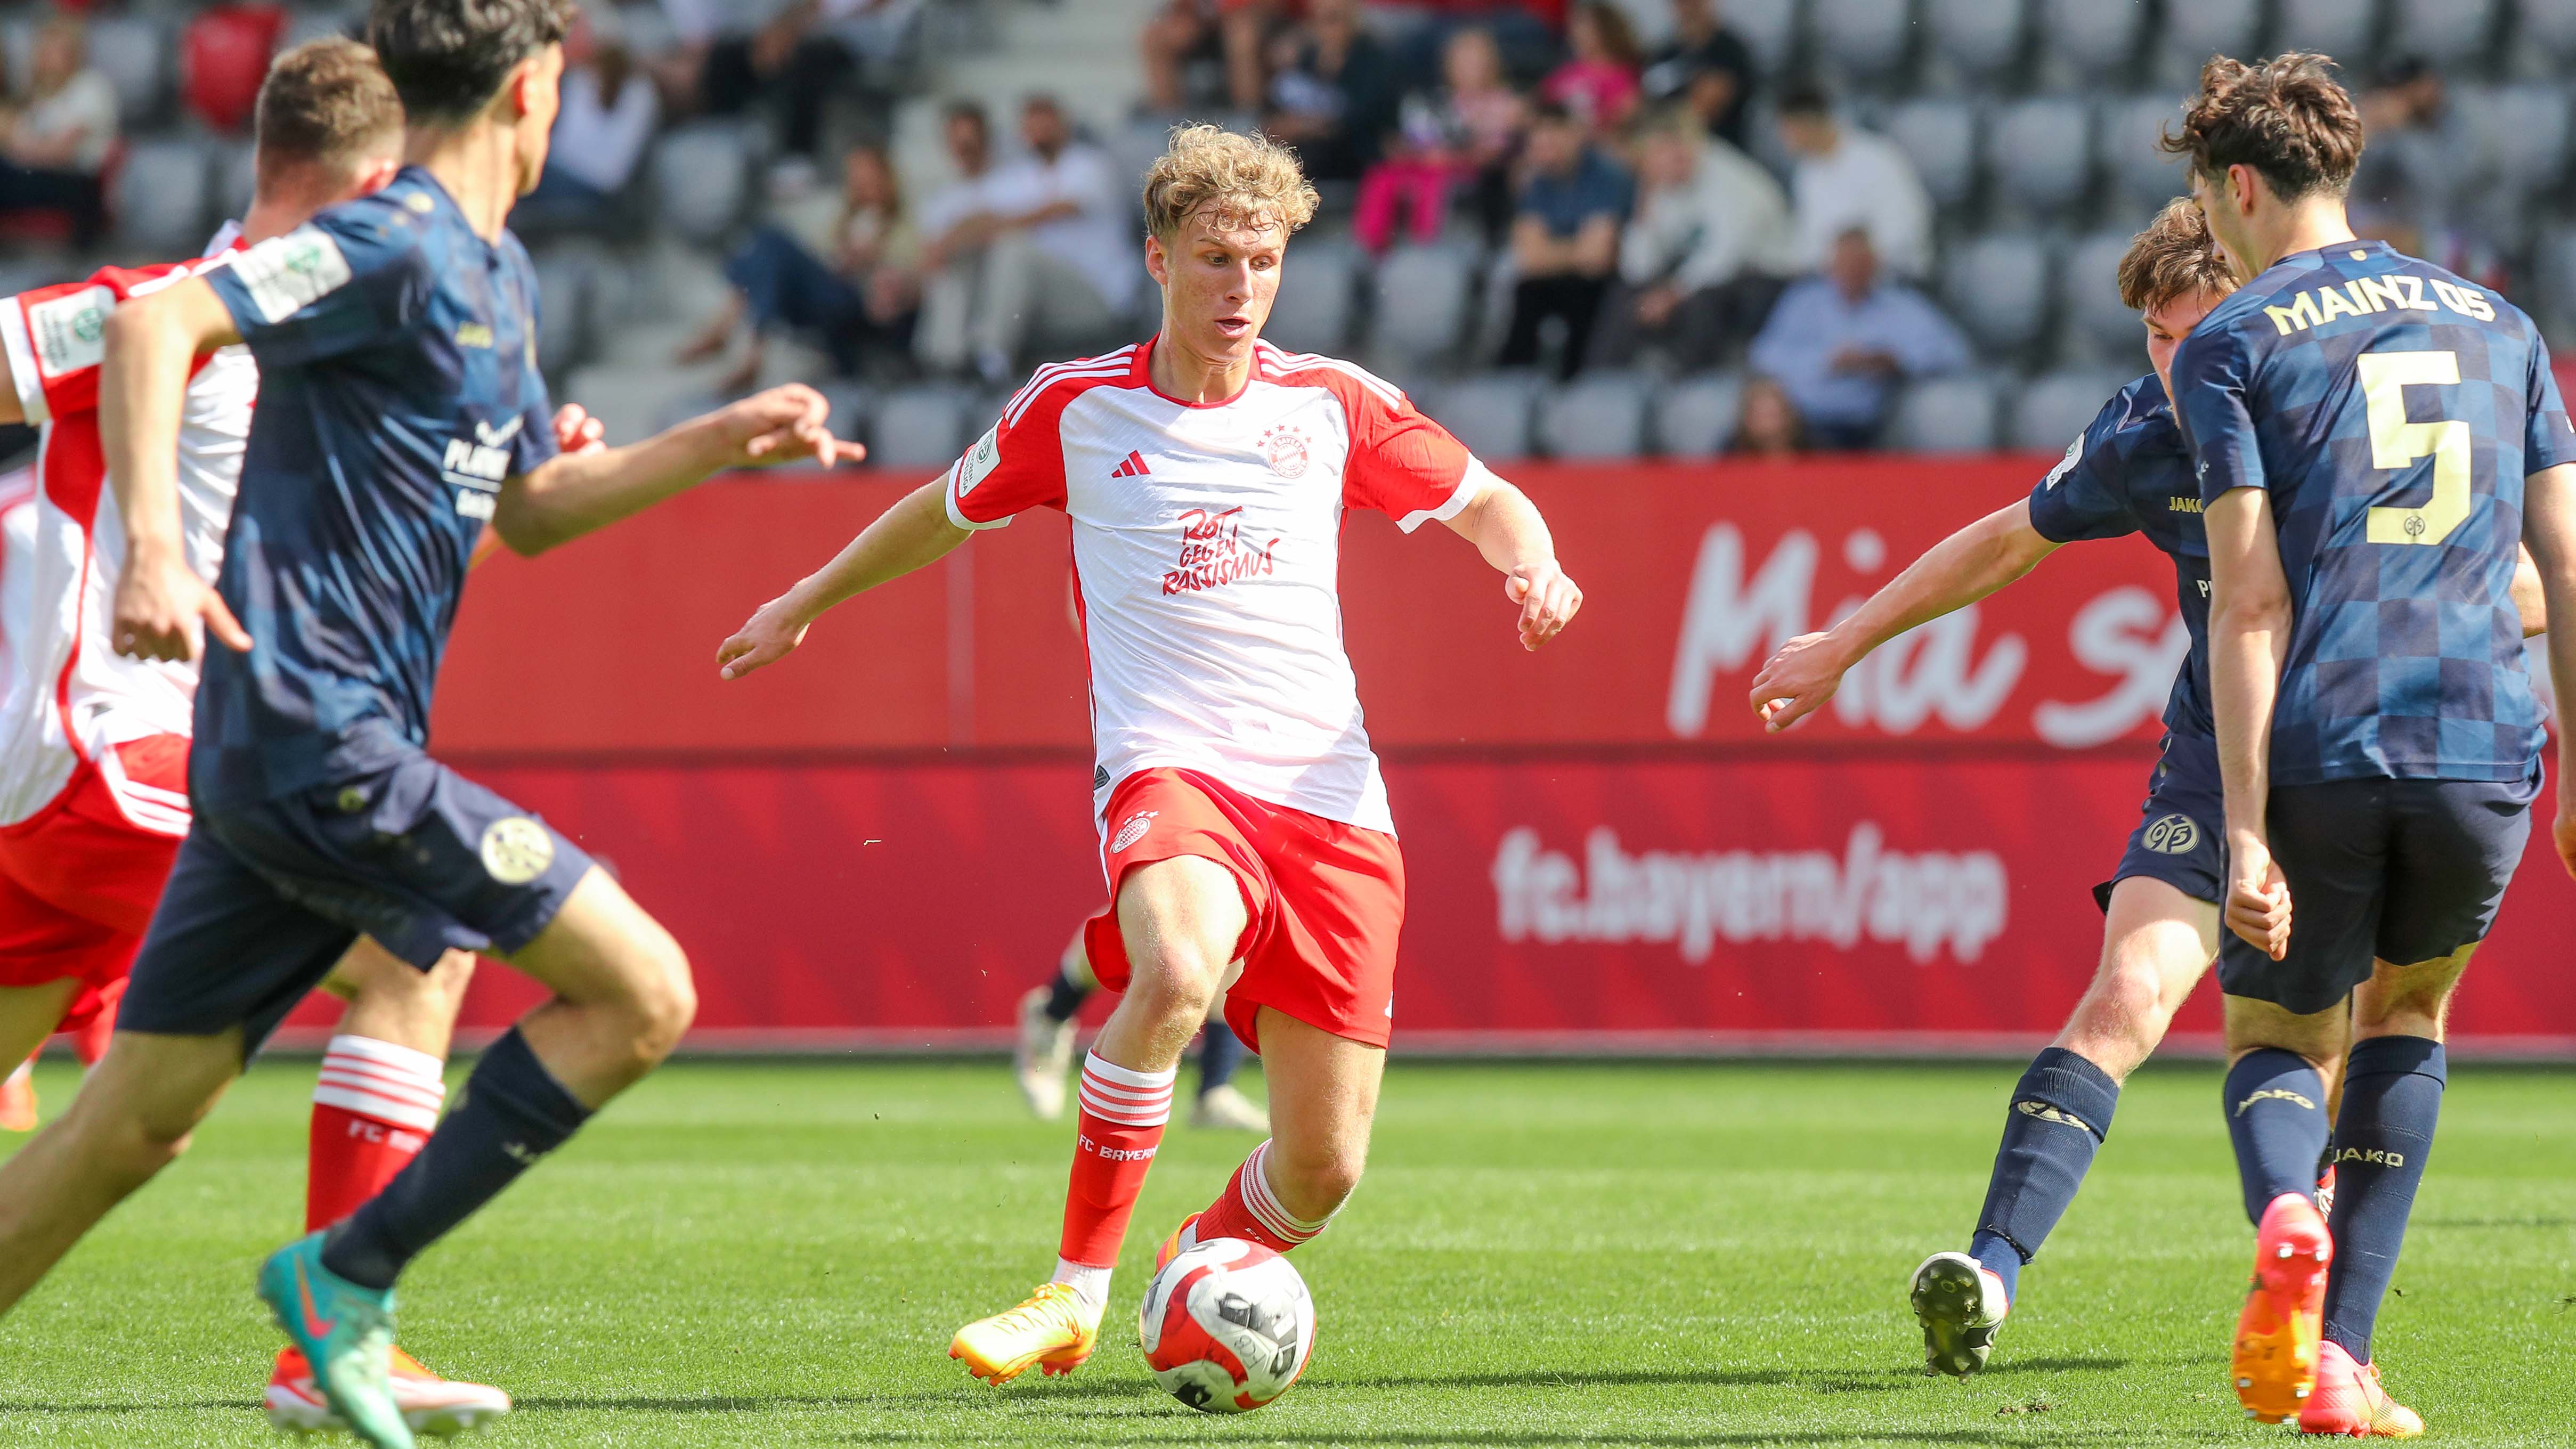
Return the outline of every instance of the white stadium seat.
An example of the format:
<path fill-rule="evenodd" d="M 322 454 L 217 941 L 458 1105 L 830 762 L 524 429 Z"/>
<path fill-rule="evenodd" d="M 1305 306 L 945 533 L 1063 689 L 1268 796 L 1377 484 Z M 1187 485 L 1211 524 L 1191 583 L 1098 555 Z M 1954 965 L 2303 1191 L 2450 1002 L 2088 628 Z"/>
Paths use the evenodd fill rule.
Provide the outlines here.
<path fill-rule="evenodd" d="M 2520 0 L 2517 11 L 2516 49 L 2534 50 L 2564 65 L 2576 59 L 2576 0 Z"/>
<path fill-rule="evenodd" d="M 2045 53 L 2067 65 L 2078 77 L 2103 77 L 2126 66 L 2138 50 L 2148 10 L 2137 0 L 2039 0 L 2038 23 Z"/>
<path fill-rule="evenodd" d="M 2347 78 L 2356 80 L 2368 74 L 2371 41 L 2379 26 L 2381 0 L 2279 0 L 2273 48 L 2280 51 L 2310 51 L 2330 55 L 2344 68 Z"/>
<path fill-rule="evenodd" d="M 199 143 L 183 140 L 146 140 L 130 144 L 114 179 L 110 205 L 119 239 L 153 255 L 193 256 L 208 238 L 211 228 L 207 218 L 211 179 L 208 153 Z"/>
<path fill-rule="evenodd" d="M 1653 411 L 1655 441 L 1660 452 L 1672 458 L 1692 460 L 1712 458 L 1724 453 L 1733 441 L 1742 410 L 1743 378 L 1736 373 L 1710 373 L 1681 378 L 1666 386 L 1655 399 Z"/>
<path fill-rule="evenodd" d="M 1633 372 L 1614 371 L 1588 374 L 1545 395 L 1540 404 L 1537 423 L 1539 440 L 1550 457 L 1578 460 L 1611 460 L 1633 458 L 1646 452 L 1647 405 L 1653 388 L 1649 380 Z"/>
<path fill-rule="evenodd" d="M 1531 453 L 1533 412 L 1543 385 L 1529 374 L 1501 373 L 1466 379 L 1440 389 L 1432 415 L 1473 451 L 1488 462 L 1525 458 Z"/>
<path fill-rule="evenodd" d="M 1980 376 L 1965 374 L 1926 379 L 1909 385 L 1901 395 L 1882 440 L 1885 446 L 1895 451 L 1934 454 L 1965 454 L 1991 451 L 1995 445 L 1997 401 L 1993 382 Z"/>
<path fill-rule="evenodd" d="M 1908 155 L 1937 207 L 1955 207 L 1965 202 L 1973 191 L 1976 169 L 1977 113 L 1973 105 L 1963 100 L 1932 98 L 1905 102 L 1885 113 L 1882 131 Z"/>
<path fill-rule="evenodd" d="M 1443 358 L 1455 352 L 1465 336 L 1475 276 L 1475 257 L 1471 249 L 1450 245 L 1397 246 L 1376 269 L 1372 343 L 1377 353 L 1411 361 Z"/>
<path fill-rule="evenodd" d="M 107 16 L 90 19 L 86 28 L 88 63 L 108 79 L 116 92 L 121 123 L 127 130 L 153 121 L 162 115 L 171 96 L 164 65 L 171 48 L 159 24 L 143 16 Z"/>
<path fill-rule="evenodd" d="M 2256 45 L 2264 8 L 2260 0 L 2165 0 L 2161 47 L 2185 60 L 2193 71 L 2213 53 L 2251 59 Z"/>
<path fill-rule="evenodd" d="M 2483 55 L 2495 30 L 2499 8 L 2497 0 L 2396 0 L 2389 37 L 2395 54 L 2419 56 L 2445 69 L 2459 67 Z"/>
<path fill-rule="evenodd" d="M 2008 351 L 2030 347 L 2041 335 L 2048 308 L 2049 253 L 2043 241 L 2029 234 L 2004 233 L 1984 236 L 1949 249 L 1944 259 L 1942 292 L 1946 310 L 1986 351 Z"/>
<path fill-rule="evenodd" d="M 1932 55 L 1972 77 L 1986 77 L 2012 66 L 2021 55 L 2028 20 L 2027 0 L 1923 0 L 1923 21 Z"/>
<path fill-rule="evenodd" d="M 2128 358 L 2142 345 L 2143 327 L 2134 314 L 2121 304 L 2117 289 L 2117 266 L 2132 237 L 2126 232 L 2097 233 L 2079 240 L 2067 257 L 2059 281 L 2061 312 L 2074 339 L 2090 356 Z"/>
<path fill-rule="evenodd" d="M 592 290 L 596 267 L 588 258 L 573 253 L 550 253 L 535 260 L 538 285 L 538 351 L 541 370 L 556 377 L 588 360 L 592 330 Z"/>
<path fill-rule="evenodd" d="M 721 240 L 742 214 L 750 194 L 751 146 L 739 128 L 722 124 L 698 124 L 670 131 L 656 143 L 651 158 L 658 194 L 659 218 L 684 239 L 703 245 Z"/>
<path fill-rule="evenodd" d="M 2130 379 L 2116 372 L 2080 369 L 2054 372 L 2032 380 L 2015 391 L 2006 443 L 2016 451 L 2060 453 L 2087 427 L 2114 393 Z"/>
<path fill-rule="evenodd" d="M 2496 160 L 2503 181 L 2509 186 L 2525 192 L 2555 183 L 2565 168 L 2570 127 L 2570 99 L 2567 91 L 2555 85 L 2524 84 L 2495 87 L 2456 86 L 2450 92 L 2452 102 L 2468 117 L 2486 152 Z"/>
<path fill-rule="evenodd" d="M 1301 237 L 1288 251 L 1265 337 L 1292 351 L 1339 355 L 1347 348 L 1365 257 L 1356 245 L 1344 237 Z"/>
<path fill-rule="evenodd" d="M 1786 66 L 1795 48 L 1798 0 L 1728 0 L 1723 7 L 1724 22 L 1742 38 L 1753 53 L 1758 68 L 1766 74 L 1776 74 Z"/>
<path fill-rule="evenodd" d="M 937 469 L 955 461 L 966 445 L 970 415 L 968 395 L 954 387 L 935 385 L 903 387 L 880 395 L 873 410 L 869 462 L 880 467 L 914 470 Z"/>
<path fill-rule="evenodd" d="M 2164 154 L 2157 143 L 2170 122 L 2177 127 L 2183 113 L 2180 101 L 2171 95 L 2150 94 L 2132 97 L 2115 97 L 2104 100 L 2097 121 L 2096 146 L 2097 160 L 2120 194 L 2140 203 L 2157 205 L 2189 191 L 2181 157 Z"/>
<path fill-rule="evenodd" d="M 1855 75 L 1869 77 L 1884 76 L 1901 65 L 1910 49 L 1914 27 L 1908 0 L 1810 0 L 1810 36 L 1817 55 Z"/>
<path fill-rule="evenodd" d="M 2089 180 L 2092 112 L 2084 101 L 2072 98 L 2035 98 L 2006 106 L 1990 118 L 1983 141 L 1987 169 L 2002 198 L 2047 217 L 2080 202 Z"/>

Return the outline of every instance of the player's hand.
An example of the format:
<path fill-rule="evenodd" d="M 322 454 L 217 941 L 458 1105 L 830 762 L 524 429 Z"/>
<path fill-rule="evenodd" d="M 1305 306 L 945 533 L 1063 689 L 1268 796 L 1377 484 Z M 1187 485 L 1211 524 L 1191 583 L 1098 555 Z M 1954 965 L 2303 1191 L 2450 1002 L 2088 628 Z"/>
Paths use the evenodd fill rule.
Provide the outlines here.
<path fill-rule="evenodd" d="M 2238 936 L 2276 961 L 2284 958 L 2291 931 L 2292 913 L 2290 893 L 2285 879 L 2263 840 L 2247 835 L 2230 836 L 2227 855 L 2229 879 L 2224 922 Z"/>
<path fill-rule="evenodd" d="M 1520 607 L 1519 632 L 1524 650 L 1535 650 L 1557 635 L 1580 609 L 1584 595 L 1552 558 L 1514 568 L 1506 577 L 1506 596 Z"/>
<path fill-rule="evenodd" d="M 172 547 L 139 547 L 129 554 L 116 590 L 112 636 L 117 653 L 146 660 L 193 661 L 200 655 L 207 631 L 236 652 L 247 652 L 254 643 L 217 592 L 190 568 L 180 548 Z"/>
<path fill-rule="evenodd" d="M 718 655 L 721 677 L 729 682 L 784 658 L 799 646 L 813 621 L 792 600 L 792 595 L 777 598 L 762 606 L 742 628 L 722 643 Z"/>
<path fill-rule="evenodd" d="M 553 422 L 559 453 L 576 454 L 604 448 L 604 424 L 577 404 L 566 404 L 556 412 Z"/>
<path fill-rule="evenodd" d="M 2562 797 L 2559 803 L 2553 828 L 2554 842 L 2562 863 L 2572 876 L 2576 876 L 2576 801 Z"/>
<path fill-rule="evenodd" d="M 720 449 L 716 468 L 744 468 L 812 461 L 826 466 L 862 461 L 866 450 L 859 444 L 834 438 L 829 429 L 830 403 L 812 387 L 789 383 L 735 402 L 709 416 Z"/>
<path fill-rule="evenodd" d="M 1765 723 L 1767 733 L 1782 732 L 1819 708 L 1834 696 L 1847 667 L 1828 645 L 1829 633 L 1819 632 L 1797 636 L 1786 643 L 1765 664 L 1756 676 L 1750 695 L 1751 708 Z"/>

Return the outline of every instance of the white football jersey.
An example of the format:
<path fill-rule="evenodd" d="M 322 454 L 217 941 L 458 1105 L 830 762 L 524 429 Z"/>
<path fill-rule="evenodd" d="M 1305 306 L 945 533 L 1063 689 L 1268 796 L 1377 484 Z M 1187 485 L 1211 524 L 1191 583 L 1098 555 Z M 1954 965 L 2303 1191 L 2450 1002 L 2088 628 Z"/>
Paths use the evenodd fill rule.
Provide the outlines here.
<path fill-rule="evenodd" d="M 0 696 L 4 696 L 32 615 L 32 561 L 36 529 L 35 487 L 32 468 L 0 475 Z"/>
<path fill-rule="evenodd" d="M 1453 436 L 1417 411 L 1399 390 L 1351 364 L 1258 343 L 1252 377 L 1234 398 L 1214 405 L 1178 402 L 1151 386 L 1149 341 L 1096 358 L 1042 367 L 945 478 L 949 518 L 963 528 L 998 527 L 1029 507 L 1057 507 L 1069 514 L 1089 670 L 1096 759 L 1095 816 L 1127 775 L 1156 766 L 1199 770 L 1255 798 L 1388 834 L 1394 827 L 1344 647 L 1337 586 L 1339 529 L 1347 506 L 1385 511 L 1406 530 L 1453 516 L 1479 496 L 1492 475 Z"/>
<path fill-rule="evenodd" d="M 41 427 L 33 545 L 26 572 L 31 608 L 0 698 L 0 826 L 26 820 L 55 800 L 82 760 L 96 760 L 132 824 L 163 834 L 185 834 L 189 819 L 185 798 L 122 778 L 112 746 L 156 734 L 190 735 L 198 668 L 192 663 L 135 660 L 115 653 L 111 636 L 114 593 L 126 555 L 125 530 L 109 487 L 96 408 L 105 318 L 122 301 L 222 263 L 230 229 L 209 257 L 181 266 L 103 270 L 87 281 L 0 298 L 0 334 L 25 418 Z M 234 346 L 200 359 L 184 398 L 177 468 L 184 548 L 193 570 L 211 581 L 218 570 L 258 390 L 257 369 L 246 348 Z"/>

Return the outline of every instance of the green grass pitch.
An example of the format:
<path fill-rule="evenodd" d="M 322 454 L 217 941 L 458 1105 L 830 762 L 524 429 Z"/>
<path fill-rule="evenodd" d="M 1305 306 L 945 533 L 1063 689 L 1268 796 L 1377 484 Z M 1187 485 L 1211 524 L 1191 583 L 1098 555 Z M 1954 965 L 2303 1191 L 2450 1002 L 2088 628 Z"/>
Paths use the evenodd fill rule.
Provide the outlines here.
<path fill-rule="evenodd" d="M 2225 1350 L 2249 1253 L 2208 1065 L 2150 1069 L 2133 1082 L 2088 1190 L 2030 1274 L 1990 1373 L 1964 1384 L 1923 1378 L 1904 1278 L 1924 1253 L 1964 1242 L 2014 1073 L 2010 1066 L 1461 1066 L 1399 1063 L 1389 1077 L 1370 1177 L 1338 1224 L 1297 1258 L 1319 1303 L 1318 1351 L 1302 1384 L 1272 1409 L 1235 1419 L 1202 1418 L 1156 1392 L 1133 1345 L 1132 1316 L 1154 1241 L 1214 1193 L 1249 1142 L 1174 1128 L 1143 1201 L 1099 1356 L 1073 1379 L 984 1388 L 944 1356 L 954 1325 L 1012 1302 L 1050 1268 L 1069 1129 L 1027 1121 L 998 1065 L 684 1064 L 664 1071 L 420 1264 L 404 1285 L 405 1344 L 442 1369 L 508 1387 L 521 1412 L 485 1439 L 496 1446 L 1089 1445 L 1174 1442 L 1330 1445 L 2139 1445 L 2285 1442 L 2288 1433 L 2243 1421 L 2224 1382 Z M 254 1259 L 298 1227 L 309 1063 L 265 1064 L 219 1110 L 192 1154 L 92 1236 L 0 1329 L 0 1445 L 254 1445 L 275 1439 L 254 1407 L 276 1339 L 249 1292 Z M 2576 1444 L 2565 1402 L 2576 1381 L 2576 1075 L 2460 1068 L 2378 1349 L 2392 1383 L 2446 1446 Z M 52 1067 L 41 1085 L 58 1110 L 72 1077 Z"/>

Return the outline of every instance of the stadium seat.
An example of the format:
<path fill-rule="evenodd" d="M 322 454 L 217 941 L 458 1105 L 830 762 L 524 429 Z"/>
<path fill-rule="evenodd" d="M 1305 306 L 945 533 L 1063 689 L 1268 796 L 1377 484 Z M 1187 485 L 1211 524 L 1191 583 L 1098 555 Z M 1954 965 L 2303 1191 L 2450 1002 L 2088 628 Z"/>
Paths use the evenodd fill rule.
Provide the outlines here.
<path fill-rule="evenodd" d="M 2519 0 L 2514 50 L 2535 50 L 2563 65 L 2576 60 L 2576 0 Z"/>
<path fill-rule="evenodd" d="M 875 398 L 865 384 L 846 379 L 837 379 L 820 385 L 819 390 L 830 404 L 829 427 L 836 438 L 847 440 L 864 438 Z"/>
<path fill-rule="evenodd" d="M 1474 252 L 1468 247 L 1445 245 L 1401 246 L 1392 250 L 1376 271 L 1372 344 L 1376 352 L 1412 362 L 1444 358 L 1455 352 L 1466 333 L 1476 273 Z"/>
<path fill-rule="evenodd" d="M 1653 402 L 1654 440 L 1660 452 L 1672 458 L 1688 460 L 1711 459 L 1724 453 L 1733 441 L 1742 410 L 1743 378 L 1735 373 L 1708 373 L 1678 379 L 1663 389 Z"/>
<path fill-rule="evenodd" d="M 2160 48 L 2181 61 L 2185 72 L 2194 74 L 2210 55 L 2253 56 L 2262 18 L 2262 0 L 2165 0 Z"/>
<path fill-rule="evenodd" d="M 657 141 L 651 159 L 659 197 L 658 214 L 681 238 L 703 245 L 720 241 L 742 214 L 750 193 L 751 156 L 748 140 L 738 128 L 721 124 L 697 124 L 674 130 Z"/>
<path fill-rule="evenodd" d="M 2078 78 L 2106 77 L 2126 67 L 2137 52 L 2147 13 L 2146 7 L 2131 0 L 2038 0 L 2038 26 L 2044 55 L 2068 68 Z"/>
<path fill-rule="evenodd" d="M 551 252 L 536 261 L 539 302 L 538 352 L 541 371 L 557 377 L 587 361 L 592 333 L 592 281 L 596 268 L 588 259 L 577 254 Z"/>
<path fill-rule="evenodd" d="M 1995 445 L 1997 401 L 1993 382 L 1983 377 L 1967 374 L 1926 379 L 1906 387 L 1883 434 L 1884 445 L 1895 451 L 1931 454 L 1965 454 L 1991 451 Z"/>
<path fill-rule="evenodd" d="M 2278 0 L 2274 47 L 2276 51 L 2301 50 L 2333 55 L 2349 77 L 2357 78 L 2368 74 L 2372 41 L 2378 29 L 2382 0 Z"/>
<path fill-rule="evenodd" d="M 156 122 L 165 112 L 171 94 L 165 78 L 165 59 L 170 47 L 161 27 L 149 18 L 130 15 L 91 18 L 86 27 L 88 62 L 110 81 L 116 92 L 121 127 L 129 131 Z"/>
<path fill-rule="evenodd" d="M 605 363 L 577 369 L 570 375 L 557 402 L 578 403 L 602 423 L 606 440 L 616 446 L 643 440 L 684 417 L 711 404 L 695 374 L 648 361 L 632 363 Z"/>
<path fill-rule="evenodd" d="M 299 10 L 292 19 L 281 48 L 290 48 L 313 40 L 334 37 L 355 37 L 363 32 L 366 16 L 365 8 L 326 8 L 314 10 Z"/>
<path fill-rule="evenodd" d="M 2021 56 L 2028 18 L 2026 0 L 1924 0 L 1923 19 L 1931 55 L 1971 77 L 1991 76 L 2013 66 Z"/>
<path fill-rule="evenodd" d="M 1542 385 L 1535 375 L 1515 372 L 1490 374 L 1466 379 L 1441 388 L 1430 414 L 1488 463 L 1529 457 L 1533 435 L 1532 420 Z"/>
<path fill-rule="evenodd" d="M 2566 167 L 2570 123 L 2569 93 L 2559 87 L 2540 83 L 2493 87 L 2457 86 L 2449 93 L 2499 167 L 2499 179 L 2516 192 L 2526 192 L 2554 184 Z"/>
<path fill-rule="evenodd" d="M 1340 236 L 1302 237 L 1291 247 L 1281 274 L 1279 291 L 1264 336 L 1291 351 L 1340 355 L 1347 347 L 1360 277 L 1366 258 L 1352 241 Z"/>
<path fill-rule="evenodd" d="M 1161 117 L 1136 116 L 1109 133 L 1105 147 L 1123 193 L 1140 193 L 1146 170 L 1167 150 L 1171 121 Z"/>
<path fill-rule="evenodd" d="M 2001 109 L 1990 121 L 1984 139 L 1985 164 L 2000 197 L 2044 216 L 2053 215 L 2081 201 L 2090 173 L 2091 110 L 2084 101 L 2071 98 L 2040 98 L 2016 102 Z"/>
<path fill-rule="evenodd" d="M 236 3 L 210 6 L 188 22 L 181 36 L 179 69 L 182 80 L 182 96 L 189 112 L 199 121 L 221 133 L 239 135 L 249 132 L 258 91 L 292 17 L 284 8 L 273 4 Z"/>
<path fill-rule="evenodd" d="M 1962 205 L 1973 191 L 1976 169 L 1977 113 L 1966 101 L 1934 98 L 1906 102 L 1891 109 L 1883 119 L 1883 133 L 1909 155 L 1935 205 L 1946 208 Z"/>
<path fill-rule="evenodd" d="M 2444 69 L 2460 69 L 2482 58 L 2496 29 L 2499 7 L 2497 0 L 2395 0 L 2389 35 L 2394 54 L 2419 56 Z"/>
<path fill-rule="evenodd" d="M 1765 74 L 1777 74 L 1787 65 L 1795 48 L 1798 11 L 1798 0 L 1729 0 L 1723 7 L 1724 22 L 1743 39 L 1754 55 L 1757 67 Z"/>
<path fill-rule="evenodd" d="M 2027 234 L 2005 233 L 1985 236 L 1949 249 L 1943 263 L 1942 290 L 1947 312 L 1959 321 L 1984 350 L 2009 352 L 2030 347 L 2040 338 L 2048 309 L 2049 255 L 2040 238 Z"/>
<path fill-rule="evenodd" d="M 2117 266 L 2131 239 L 2126 232 L 2091 234 L 2077 242 L 2067 257 L 2059 278 L 2060 311 L 2076 344 L 2089 356 L 2127 360 L 2140 349 L 2143 329 L 2135 314 L 2121 304 L 2117 288 Z"/>
<path fill-rule="evenodd" d="M 182 140 L 149 140 L 130 143 L 114 177 L 109 202 L 119 240 L 153 255 L 190 256 L 201 248 L 211 232 L 206 217 L 210 190 L 209 155 L 198 143 Z"/>
<path fill-rule="evenodd" d="M 2576 323 L 2576 229 L 2560 229 L 2543 236 L 2536 261 L 2536 270 L 2541 287 L 2540 306 L 2532 309 L 2555 319 L 2563 327 Z"/>
<path fill-rule="evenodd" d="M 2169 123 L 2178 123 L 2183 112 L 2180 102 L 2170 95 L 2149 95 L 2107 98 L 2101 105 L 2096 136 L 2097 161 L 2123 197 L 2155 206 L 2189 191 L 2180 158 L 2162 153 L 2157 142 Z"/>
<path fill-rule="evenodd" d="M 1911 47 L 1914 29 L 1909 0 L 1810 0 L 1809 31 L 1817 56 L 1858 77 L 1882 77 L 1899 68 Z"/>
<path fill-rule="evenodd" d="M 2017 390 L 2012 402 L 2010 423 L 2005 442 L 2014 450 L 2038 453 L 2060 453 L 2094 420 L 2104 403 L 2130 379 L 2116 372 L 2078 369 L 2055 372 L 2034 379 Z"/>
<path fill-rule="evenodd" d="M 214 181 L 213 197 L 217 208 L 226 218 L 238 220 L 245 214 L 253 199 L 256 183 L 256 150 L 249 138 L 218 142 L 213 153 Z"/>
<path fill-rule="evenodd" d="M 1575 460 L 1611 460 L 1635 458 L 1647 451 L 1647 403 L 1653 387 L 1650 380 L 1634 372 L 1616 371 L 1588 374 L 1547 394 L 1541 401 L 1537 421 L 1539 440 L 1550 457 Z"/>
<path fill-rule="evenodd" d="M 933 385 L 898 388 L 880 396 L 873 412 L 869 462 L 881 467 L 918 470 L 939 468 L 955 461 L 965 445 L 969 416 L 967 395 L 954 388 Z"/>

